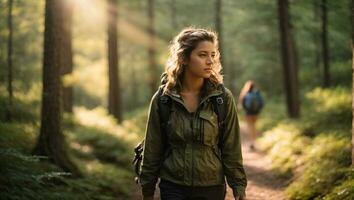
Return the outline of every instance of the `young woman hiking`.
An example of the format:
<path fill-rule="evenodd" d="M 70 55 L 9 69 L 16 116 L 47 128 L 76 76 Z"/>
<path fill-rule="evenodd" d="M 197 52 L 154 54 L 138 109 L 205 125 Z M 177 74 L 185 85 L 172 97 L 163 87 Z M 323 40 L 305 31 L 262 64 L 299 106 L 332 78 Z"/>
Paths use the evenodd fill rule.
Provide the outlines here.
<path fill-rule="evenodd" d="M 255 143 L 257 136 L 256 124 L 258 116 L 262 109 L 264 105 L 264 103 L 263 99 L 258 90 L 256 90 L 254 83 L 252 80 L 248 80 L 244 85 L 241 91 L 239 98 L 239 104 L 242 104 L 242 107 L 245 112 L 246 116 L 245 117 L 247 125 L 248 132 L 251 140 L 250 146 L 249 146 L 251 150 L 255 150 Z"/>
<path fill-rule="evenodd" d="M 215 33 L 204 29 L 186 28 L 175 37 L 170 47 L 170 55 L 165 69 L 166 79 L 162 93 L 170 99 L 171 105 L 167 128 L 162 128 L 162 121 L 159 108 L 161 92 L 157 92 L 152 98 L 150 106 L 145 138 L 145 144 L 140 176 L 143 200 L 152 200 L 157 182 L 160 177 L 160 195 L 162 200 L 224 200 L 226 191 L 225 178 L 233 191 L 235 199 L 240 200 L 245 199 L 246 177 L 242 162 L 242 158 L 238 120 L 235 103 L 231 92 L 222 86 L 222 80 L 217 37 Z M 224 99 L 217 101 L 227 107 L 222 134 L 219 130 L 218 116 L 213 108 L 212 98 L 224 94 Z"/>

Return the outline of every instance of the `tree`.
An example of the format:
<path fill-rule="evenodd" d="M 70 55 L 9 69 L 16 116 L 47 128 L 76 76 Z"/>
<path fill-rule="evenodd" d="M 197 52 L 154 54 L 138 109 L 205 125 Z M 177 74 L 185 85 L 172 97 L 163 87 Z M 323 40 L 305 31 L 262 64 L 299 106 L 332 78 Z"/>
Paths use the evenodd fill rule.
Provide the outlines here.
<path fill-rule="evenodd" d="M 322 46 L 322 54 L 324 71 L 323 84 L 324 87 L 329 87 L 330 85 L 329 61 L 330 63 L 329 58 L 328 37 L 328 30 L 327 7 L 327 0 L 322 0 L 321 5 L 321 20 L 322 30 L 321 34 Z"/>
<path fill-rule="evenodd" d="M 156 65 L 156 52 L 155 45 L 156 47 L 155 41 L 155 37 L 154 18 L 154 0 L 148 0 L 148 27 L 149 39 L 148 50 L 149 70 L 150 74 L 149 78 L 149 82 L 151 93 L 152 94 L 154 94 L 157 88 Z"/>
<path fill-rule="evenodd" d="M 8 73 L 8 87 L 7 87 L 9 98 L 9 104 L 7 109 L 6 110 L 6 120 L 11 121 L 12 116 L 11 115 L 11 110 L 13 102 L 13 95 L 12 78 L 13 80 L 12 73 L 12 50 L 13 44 L 12 46 L 13 36 L 13 29 L 12 14 L 13 0 L 8 0 L 8 32 L 9 30 L 8 39 L 8 49 L 7 53 Z"/>
<path fill-rule="evenodd" d="M 113 115 L 117 119 L 118 123 L 122 121 L 121 102 L 120 92 L 119 79 L 119 70 L 118 46 L 117 25 L 118 19 L 117 4 L 117 0 L 108 0 L 108 28 L 107 26 L 108 34 L 108 61 L 109 67 L 108 73 L 109 79 L 108 102 L 108 107 L 109 113 Z"/>
<path fill-rule="evenodd" d="M 288 113 L 290 117 L 295 118 L 299 117 L 300 113 L 299 99 L 298 94 L 298 70 L 296 58 L 296 53 L 295 44 L 292 35 L 290 27 L 289 5 L 288 0 L 278 0 L 278 13 L 279 27 L 281 43 L 281 52 L 283 69 L 284 83 L 286 96 L 286 100 Z"/>
<path fill-rule="evenodd" d="M 73 9 L 72 5 L 74 5 L 68 0 L 64 0 L 64 8 L 63 13 L 64 11 L 63 19 L 64 27 L 62 35 L 63 39 L 63 43 L 64 47 L 62 48 L 63 52 L 62 51 L 63 57 L 63 64 L 61 67 L 61 75 L 64 79 L 65 80 L 65 77 L 72 74 L 73 68 L 73 63 L 72 42 L 72 17 Z M 73 101 L 73 89 L 71 83 L 68 83 L 67 81 L 63 81 L 62 92 L 62 96 L 63 110 L 66 112 L 72 113 Z"/>
<path fill-rule="evenodd" d="M 79 170 L 71 160 L 67 151 L 67 147 L 61 127 L 61 106 L 60 102 L 61 98 L 60 81 L 60 68 L 63 64 L 63 52 L 62 48 L 64 48 L 63 41 L 63 28 L 64 24 L 63 19 L 63 0 L 46 0 L 45 11 L 44 51 L 43 62 L 43 84 L 42 99 L 41 118 L 40 133 L 36 147 L 34 149 L 33 153 L 37 155 L 47 156 L 49 161 L 61 167 L 64 171 L 71 172 L 75 175 L 80 176 L 81 174 Z"/>
<path fill-rule="evenodd" d="M 219 56 L 221 57 L 220 60 L 222 63 L 223 64 L 222 60 L 223 60 L 223 51 L 222 36 L 222 0 L 216 0 L 215 3 L 215 28 L 218 34 L 219 46 L 219 50 L 221 55 Z"/>

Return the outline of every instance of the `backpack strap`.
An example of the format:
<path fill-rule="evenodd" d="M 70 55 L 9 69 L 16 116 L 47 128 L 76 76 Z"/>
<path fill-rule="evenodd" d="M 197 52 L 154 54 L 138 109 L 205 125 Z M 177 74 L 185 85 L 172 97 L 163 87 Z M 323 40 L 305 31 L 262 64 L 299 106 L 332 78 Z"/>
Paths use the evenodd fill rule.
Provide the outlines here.
<path fill-rule="evenodd" d="M 164 141 L 166 141 L 167 138 L 166 137 L 168 134 L 170 130 L 169 131 L 169 126 L 168 124 L 170 116 L 172 102 L 169 96 L 165 94 L 163 94 L 164 86 L 166 85 L 162 85 L 159 87 L 158 94 L 158 110 L 161 126 L 161 133 Z"/>
<path fill-rule="evenodd" d="M 171 128 L 168 122 L 169 122 L 171 113 L 172 102 L 171 97 L 163 93 L 165 86 L 166 85 L 162 85 L 159 87 L 158 96 L 158 110 L 160 121 L 160 128 L 162 141 L 164 146 L 163 148 L 166 150 L 168 146 L 167 141 L 168 141 L 167 138 L 168 137 L 171 130 L 170 131 Z"/>
<path fill-rule="evenodd" d="M 217 87 L 220 88 L 222 90 L 222 94 L 215 96 L 211 98 L 214 112 L 217 114 L 218 121 L 219 135 L 219 141 L 218 146 L 220 149 L 222 145 L 222 141 L 225 130 L 225 123 L 227 108 L 226 101 L 226 97 L 225 88 L 223 84 L 221 84 Z"/>

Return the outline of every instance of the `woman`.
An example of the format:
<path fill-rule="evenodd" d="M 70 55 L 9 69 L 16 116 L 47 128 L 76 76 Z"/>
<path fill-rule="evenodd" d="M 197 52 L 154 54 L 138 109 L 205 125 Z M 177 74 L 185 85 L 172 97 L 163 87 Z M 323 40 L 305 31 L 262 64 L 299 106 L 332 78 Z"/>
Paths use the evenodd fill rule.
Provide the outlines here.
<path fill-rule="evenodd" d="M 143 161 L 141 169 L 140 180 L 144 200 L 152 200 L 158 178 L 162 179 L 159 184 L 161 200 L 185 200 L 190 199 L 221 200 L 225 198 L 225 175 L 229 185 L 233 190 L 234 198 L 239 200 L 244 199 L 247 181 L 243 166 L 238 121 L 235 104 L 231 92 L 225 88 L 225 104 L 227 108 L 224 132 L 219 139 L 219 134 L 217 114 L 213 110 L 210 99 L 214 96 L 219 95 L 223 92 L 219 87 L 222 83 L 221 68 L 219 56 L 217 37 L 215 33 L 202 29 L 186 28 L 175 37 L 170 48 L 170 54 L 165 71 L 167 78 L 164 87 L 163 94 L 168 96 L 171 100 L 171 110 L 168 124 L 170 132 L 161 131 L 161 121 L 158 110 L 159 92 L 154 95 L 151 101 L 145 139 L 145 143 Z"/>
<path fill-rule="evenodd" d="M 264 102 L 258 90 L 255 89 L 255 86 L 253 81 L 252 80 L 248 80 L 243 87 L 241 91 L 239 99 L 239 103 L 242 103 L 242 107 L 247 115 L 245 117 L 251 141 L 250 146 L 249 146 L 251 150 L 255 150 L 255 141 L 257 137 L 256 123 L 257 121 L 258 115 L 263 107 L 264 106 Z"/>

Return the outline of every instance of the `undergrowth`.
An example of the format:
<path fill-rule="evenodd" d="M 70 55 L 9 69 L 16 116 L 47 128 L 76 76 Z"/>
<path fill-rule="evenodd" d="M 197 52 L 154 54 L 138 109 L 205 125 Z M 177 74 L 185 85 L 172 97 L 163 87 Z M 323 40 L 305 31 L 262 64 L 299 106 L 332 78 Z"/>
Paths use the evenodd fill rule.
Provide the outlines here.
<path fill-rule="evenodd" d="M 351 99 L 351 90 L 341 87 L 327 89 L 317 88 L 307 93 L 304 100 L 305 106 L 303 106 L 302 115 L 301 119 L 285 119 L 279 120 L 279 116 L 269 118 L 269 114 L 263 113 L 259 124 L 261 130 L 265 130 L 263 135 L 257 142 L 261 149 L 266 152 L 273 161 L 273 170 L 282 176 L 292 177 L 293 182 L 286 188 L 286 193 L 289 199 L 303 200 L 308 199 L 353 199 L 354 189 L 353 179 L 354 175 L 354 170 L 350 167 L 351 161 Z M 273 117 L 278 112 L 272 111 Z"/>

